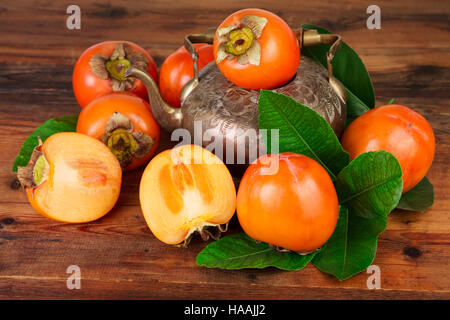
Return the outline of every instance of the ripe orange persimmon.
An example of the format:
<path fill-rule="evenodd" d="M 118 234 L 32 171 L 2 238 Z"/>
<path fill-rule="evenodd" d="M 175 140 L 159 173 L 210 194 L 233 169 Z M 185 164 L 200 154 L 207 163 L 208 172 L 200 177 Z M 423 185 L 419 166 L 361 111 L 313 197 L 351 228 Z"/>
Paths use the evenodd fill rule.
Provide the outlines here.
<path fill-rule="evenodd" d="M 339 207 L 337 195 L 333 183 L 326 170 L 314 160 L 303 155 L 292 153 L 282 153 L 278 155 L 265 155 L 256 160 L 247 169 L 240 183 L 237 196 L 237 214 L 240 224 L 245 232 L 255 240 L 262 241 L 283 248 L 299 252 L 308 252 L 316 249 L 323 245 L 333 233 L 338 219 Z"/>
<path fill-rule="evenodd" d="M 183 87 L 189 80 L 193 78 L 194 74 L 193 68 L 194 66 L 192 58 L 184 46 L 183 46 L 167 57 L 161 67 L 159 77 L 159 86 L 162 97 L 173 107 L 181 107 L 180 94 Z M 214 61 L 213 49 L 212 45 L 200 43 L 196 43 L 194 46 L 199 56 L 198 62 L 199 70 L 212 61 Z"/>
<path fill-rule="evenodd" d="M 183 242 L 187 244 L 194 232 L 199 232 L 204 239 L 211 235 L 208 230 L 217 227 L 216 231 L 224 231 L 221 226 L 229 221 L 235 212 L 236 198 L 236 190 L 231 176 L 226 166 L 217 156 L 199 146 L 193 145 L 184 145 L 162 152 L 152 159 L 146 168 L 141 179 L 139 195 L 141 207 L 146 221 L 153 234 L 161 241 L 168 244 L 179 244 Z"/>
<path fill-rule="evenodd" d="M 129 93 L 124 92 L 122 93 L 113 93 L 105 95 L 94 100 L 81 111 L 77 125 L 77 132 L 82 133 L 103 141 L 118 159 L 121 165 L 124 170 L 132 170 L 148 162 L 155 153 L 159 144 L 160 136 L 160 127 L 154 119 L 150 110 L 149 104 L 141 98 Z"/>
<path fill-rule="evenodd" d="M 217 65 L 226 78 L 238 86 L 248 89 L 271 89 L 281 86 L 286 83 L 296 74 L 300 61 L 300 51 L 298 41 L 293 31 L 284 20 L 269 11 L 258 9 L 243 9 L 232 14 L 221 23 L 216 32 L 214 40 L 214 54 Z"/>
<path fill-rule="evenodd" d="M 411 189 L 424 178 L 432 163 L 435 151 L 435 139 L 433 131 L 430 125 L 425 118 L 413 110 L 405 106 L 399 105 L 385 105 L 371 110 L 362 115 L 352 122 L 345 131 L 342 138 L 342 146 L 350 155 L 352 160 L 363 152 L 383 150 L 392 153 L 398 160 L 402 169 L 403 177 L 403 193 Z"/>
<path fill-rule="evenodd" d="M 26 189 L 29 202 L 36 211 L 49 218 L 59 221 L 71 223 L 79 223 L 93 221 L 108 213 L 114 206 L 119 196 L 121 185 L 122 172 L 119 162 L 104 144 L 93 138 L 79 133 L 64 132 L 52 135 L 40 146 L 35 149 L 29 163 L 26 167 L 19 167 L 18 174 L 19 181 Z"/>
<path fill-rule="evenodd" d="M 77 61 L 74 68 L 72 81 L 74 94 L 78 102 L 82 108 L 98 97 L 113 92 L 129 91 L 148 101 L 148 93 L 143 83 L 139 79 L 125 78 L 122 73 L 129 67 L 133 66 L 141 69 L 150 74 L 155 81 L 158 79 L 157 68 L 153 59 L 146 50 L 134 43 L 127 41 L 106 41 L 94 45 L 85 50 L 81 55 Z"/>

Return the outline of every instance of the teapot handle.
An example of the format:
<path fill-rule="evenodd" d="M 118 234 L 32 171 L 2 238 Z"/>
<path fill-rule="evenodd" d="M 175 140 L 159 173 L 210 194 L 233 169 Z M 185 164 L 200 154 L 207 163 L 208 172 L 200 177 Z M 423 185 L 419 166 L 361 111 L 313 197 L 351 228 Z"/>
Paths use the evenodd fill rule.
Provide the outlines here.
<path fill-rule="evenodd" d="M 322 44 L 332 44 L 326 56 L 327 60 L 328 77 L 330 85 L 337 94 L 344 104 L 346 103 L 347 97 L 347 93 L 345 88 L 342 83 L 333 76 L 332 61 L 342 45 L 342 39 L 340 35 L 334 34 L 319 34 L 318 31 L 313 29 L 307 30 L 301 29 L 293 30 L 299 42 L 300 48 L 314 46 Z M 180 100 L 183 101 L 199 83 L 198 54 L 193 44 L 196 43 L 205 43 L 212 44 L 214 39 L 216 28 L 209 28 L 205 33 L 193 34 L 187 35 L 184 40 L 184 46 L 191 56 L 194 62 L 194 76 L 183 88 L 180 95 Z"/>
<path fill-rule="evenodd" d="M 193 44 L 196 43 L 205 43 L 212 44 L 214 39 L 215 31 L 216 33 L 216 28 L 209 28 L 205 33 L 193 34 L 187 35 L 184 40 L 184 46 L 191 56 L 194 62 L 194 76 L 183 88 L 180 94 L 180 100 L 183 102 L 186 98 L 198 84 L 199 80 L 198 54 Z"/>
<path fill-rule="evenodd" d="M 313 29 L 309 30 L 305 30 L 301 28 L 294 31 L 299 42 L 301 48 L 306 47 L 310 47 L 322 44 L 331 44 L 330 48 L 326 55 L 329 82 L 334 91 L 335 91 L 344 104 L 346 103 L 347 97 L 347 93 L 345 88 L 342 83 L 333 76 L 332 60 L 333 60 L 336 54 L 340 49 L 342 45 L 342 39 L 340 35 L 334 34 L 319 34 L 317 30 Z"/>

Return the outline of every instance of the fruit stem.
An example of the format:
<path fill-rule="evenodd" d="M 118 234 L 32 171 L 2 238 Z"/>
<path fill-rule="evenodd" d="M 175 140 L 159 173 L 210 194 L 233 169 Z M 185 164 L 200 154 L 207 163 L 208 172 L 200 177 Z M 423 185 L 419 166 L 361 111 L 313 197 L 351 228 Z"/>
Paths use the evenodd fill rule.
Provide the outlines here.
<path fill-rule="evenodd" d="M 122 129 L 115 129 L 110 135 L 106 143 L 108 147 L 111 151 L 117 158 L 121 165 L 123 169 L 128 165 L 134 154 L 138 148 L 138 144 L 129 131 Z"/>
<path fill-rule="evenodd" d="M 231 31 L 229 35 L 230 39 L 225 45 L 225 51 L 236 56 L 237 55 L 241 55 L 245 53 L 249 49 L 253 42 L 254 38 L 253 33 L 251 29 L 247 27 L 242 27 L 244 28 Z"/>
<path fill-rule="evenodd" d="M 132 66 L 129 60 L 125 59 L 118 59 L 116 60 L 110 60 L 106 62 L 106 68 L 110 75 L 112 77 L 116 79 L 121 81 L 125 81 L 127 79 L 124 75 L 125 71 Z"/>

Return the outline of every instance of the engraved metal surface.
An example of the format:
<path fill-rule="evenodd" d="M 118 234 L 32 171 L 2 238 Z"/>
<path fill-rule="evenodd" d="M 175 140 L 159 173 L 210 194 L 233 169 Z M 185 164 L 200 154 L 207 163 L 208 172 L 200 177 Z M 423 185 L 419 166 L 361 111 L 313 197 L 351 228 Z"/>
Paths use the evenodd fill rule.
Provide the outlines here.
<path fill-rule="evenodd" d="M 257 106 L 259 91 L 255 90 L 248 90 L 235 86 L 222 75 L 216 64 L 212 62 L 200 71 L 199 82 L 195 89 L 187 96 L 182 105 L 183 120 L 182 127 L 187 129 L 194 135 L 194 121 L 202 121 L 202 136 L 209 128 L 209 134 L 222 137 L 224 149 L 232 146 L 235 151 L 240 137 L 248 129 L 258 129 L 258 115 Z M 328 82 L 328 75 L 327 70 L 307 57 L 302 56 L 300 65 L 297 74 L 288 84 L 273 90 L 291 97 L 303 104 L 308 106 L 324 117 L 339 137 L 345 126 L 346 113 L 345 105 L 339 98 Z M 256 154 L 260 142 L 247 140 L 245 144 L 247 149 L 246 162 L 253 160 L 252 155 Z M 203 147 L 207 147 L 212 141 L 208 138 L 202 141 Z"/>

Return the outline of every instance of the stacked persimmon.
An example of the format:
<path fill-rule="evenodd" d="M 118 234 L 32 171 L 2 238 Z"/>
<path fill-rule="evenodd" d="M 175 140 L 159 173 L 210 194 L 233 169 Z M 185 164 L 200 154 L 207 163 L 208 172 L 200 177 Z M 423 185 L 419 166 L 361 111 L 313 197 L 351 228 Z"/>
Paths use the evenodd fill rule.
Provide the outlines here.
<path fill-rule="evenodd" d="M 155 237 L 168 244 L 188 243 L 192 234 L 197 231 L 205 239 L 225 230 L 228 222 L 236 211 L 241 226 L 250 237 L 280 247 L 300 252 L 309 252 L 322 246 L 331 236 L 336 226 L 339 210 L 338 198 L 332 181 L 326 170 L 316 161 L 303 155 L 292 153 L 262 156 L 249 166 L 242 179 L 237 193 L 230 173 L 225 165 L 218 157 L 199 146 L 186 145 L 162 152 L 152 159 L 158 148 L 160 137 L 160 127 L 153 117 L 145 86 L 140 80 L 124 76 L 124 71 L 133 66 L 150 74 L 158 82 L 156 65 L 147 51 L 133 43 L 125 41 L 108 41 L 90 47 L 79 58 L 73 71 L 73 90 L 82 110 L 79 116 L 76 133 L 59 133 L 52 136 L 34 150 L 28 166 L 20 168 L 18 175 L 21 182 L 26 188 L 29 201 L 38 212 L 55 220 L 76 223 L 92 221 L 103 216 L 113 208 L 118 198 L 121 186 L 122 171 L 132 170 L 148 163 L 141 180 L 139 198 L 145 219 Z M 235 84 L 247 89 L 271 89 L 283 85 L 295 75 L 300 61 L 299 45 L 294 33 L 280 17 L 261 9 L 245 9 L 231 15 L 223 21 L 216 32 L 213 45 L 196 44 L 200 69 L 214 60 L 225 77 Z M 410 190 L 425 176 L 433 159 L 435 145 L 433 131 L 425 119 L 407 107 L 392 105 L 375 108 L 354 121 L 343 134 L 342 145 L 353 158 L 366 151 L 387 150 L 397 157 L 403 170 L 404 192 Z M 164 99 L 179 108 L 181 88 L 193 77 L 193 61 L 185 48 L 181 47 L 165 60 L 159 76 L 160 91 Z"/>

